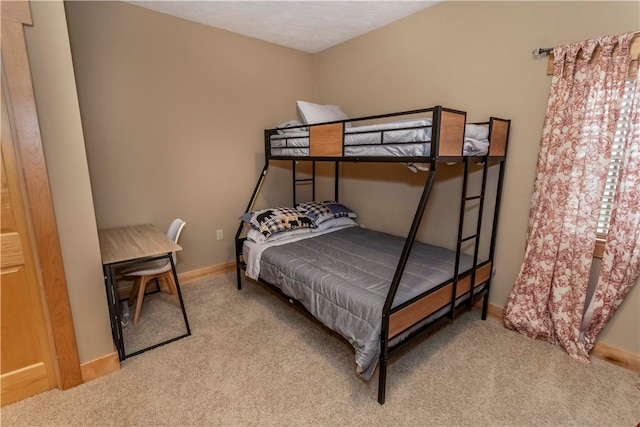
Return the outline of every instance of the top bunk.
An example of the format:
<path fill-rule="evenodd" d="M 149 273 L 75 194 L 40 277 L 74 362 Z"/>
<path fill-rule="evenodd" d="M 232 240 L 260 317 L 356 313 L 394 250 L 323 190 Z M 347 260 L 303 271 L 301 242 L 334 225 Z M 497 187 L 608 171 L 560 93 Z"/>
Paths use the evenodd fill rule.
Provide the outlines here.
<path fill-rule="evenodd" d="M 335 106 L 318 106 L 337 108 L 343 119 L 307 124 L 293 121 L 265 131 L 265 160 L 291 160 L 420 163 L 445 162 L 460 162 L 469 157 L 488 157 L 492 160 L 505 160 L 510 124 L 510 120 L 491 117 L 488 122 L 466 123 L 466 112 L 438 106 L 414 110 L 349 119 Z M 298 101 L 298 105 L 301 116 L 306 119 Z"/>

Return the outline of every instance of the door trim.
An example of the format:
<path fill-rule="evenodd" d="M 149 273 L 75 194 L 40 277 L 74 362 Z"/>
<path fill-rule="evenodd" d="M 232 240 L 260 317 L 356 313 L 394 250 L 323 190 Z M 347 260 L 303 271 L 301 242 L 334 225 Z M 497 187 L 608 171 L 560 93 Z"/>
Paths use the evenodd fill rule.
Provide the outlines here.
<path fill-rule="evenodd" d="M 68 293 L 57 226 L 40 133 L 23 25 L 32 25 L 31 15 L 28 1 L 1 1 L 1 38 L 2 64 L 7 86 L 7 102 L 12 111 L 15 129 L 16 147 L 19 157 L 25 184 L 25 197 L 35 244 L 35 249 L 41 271 L 42 284 L 46 301 L 45 308 L 52 333 L 54 349 L 54 361 L 58 376 L 58 384 L 60 388 L 67 389 L 83 383 L 75 333 Z"/>

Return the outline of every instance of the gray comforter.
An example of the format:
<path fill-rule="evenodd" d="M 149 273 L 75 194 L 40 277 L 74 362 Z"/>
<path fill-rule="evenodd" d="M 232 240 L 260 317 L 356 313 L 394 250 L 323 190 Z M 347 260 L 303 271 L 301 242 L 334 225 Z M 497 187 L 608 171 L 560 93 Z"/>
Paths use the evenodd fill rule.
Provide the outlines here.
<path fill-rule="evenodd" d="M 367 379 L 373 374 L 380 352 L 381 314 L 385 299 L 399 259 L 405 239 L 395 236 L 358 227 L 352 227 L 331 233 L 266 249 L 262 255 L 260 266 L 260 277 L 276 285 L 286 294 L 301 302 L 312 315 L 348 340 L 356 351 L 357 372 Z M 402 303 L 451 278 L 454 272 L 455 252 L 416 241 L 394 302 L 394 306 Z M 471 258 L 466 256 L 461 261 L 460 272 L 471 267 Z"/>

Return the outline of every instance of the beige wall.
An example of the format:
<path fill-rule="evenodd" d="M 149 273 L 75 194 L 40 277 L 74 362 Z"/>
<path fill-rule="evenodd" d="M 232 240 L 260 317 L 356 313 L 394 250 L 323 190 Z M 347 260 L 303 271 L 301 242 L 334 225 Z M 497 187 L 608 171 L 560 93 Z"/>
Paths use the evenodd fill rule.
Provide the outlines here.
<path fill-rule="evenodd" d="M 26 27 L 25 31 L 42 139 L 47 165 L 60 241 L 79 354 L 80 363 L 87 362 L 114 351 L 110 327 L 91 190 L 72 64 L 64 7 L 61 1 L 31 2 L 33 27 Z"/>
<path fill-rule="evenodd" d="M 640 5 L 636 2 L 468 2 L 448 1 L 314 56 L 314 98 L 317 102 L 339 104 L 351 117 L 438 105 L 467 110 L 471 121 L 486 120 L 489 115 L 513 119 L 500 222 L 491 303 L 503 307 L 519 269 L 524 251 L 530 198 L 542 126 L 551 78 L 545 74 L 547 59 L 535 59 L 531 53 L 534 48 L 548 47 L 619 32 L 637 30 Z M 384 181 L 379 167 L 345 166 L 344 174 L 351 179 L 343 184 L 343 196 L 361 216 L 361 220 L 368 226 L 398 232 L 408 228 L 421 188 L 421 180 L 399 166 L 383 166 L 393 179 Z M 640 291 L 637 286 L 601 336 L 601 341 L 639 354 L 640 350 Z M 423 235 L 436 242 L 447 243 L 455 232 L 455 217 L 448 214 L 455 179 L 441 179 L 434 192 Z"/>
<path fill-rule="evenodd" d="M 67 2 L 66 7 L 98 227 L 108 227 L 150 222 L 165 230 L 176 216 L 188 222 L 179 240 L 184 250 L 178 254 L 178 271 L 182 272 L 234 261 L 233 237 L 263 163 L 263 129 L 296 116 L 295 99 L 311 97 L 312 59 L 311 55 L 158 13 L 122 2 Z M 274 170 L 268 179 L 276 183 L 267 187 L 263 195 L 273 203 L 280 203 L 278 171 Z M 216 241 L 216 229 L 224 229 L 224 240 Z M 283 185 L 290 188 L 288 179 Z"/>

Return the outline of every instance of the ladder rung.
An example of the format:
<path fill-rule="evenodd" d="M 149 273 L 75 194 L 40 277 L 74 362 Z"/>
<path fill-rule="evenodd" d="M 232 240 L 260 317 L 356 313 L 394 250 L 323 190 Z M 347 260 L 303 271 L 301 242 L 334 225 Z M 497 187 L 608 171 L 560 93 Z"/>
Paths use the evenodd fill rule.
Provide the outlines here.
<path fill-rule="evenodd" d="M 311 182 L 314 180 L 311 178 L 309 179 L 295 179 L 295 182 Z"/>
<path fill-rule="evenodd" d="M 462 239 L 462 240 L 459 241 L 459 243 L 463 243 L 463 242 L 479 237 L 477 236 L 479 235 L 475 234 Z"/>
<path fill-rule="evenodd" d="M 476 196 L 467 197 L 462 200 L 467 201 L 478 199 L 484 198 L 483 197 L 482 195 L 478 195 Z"/>

